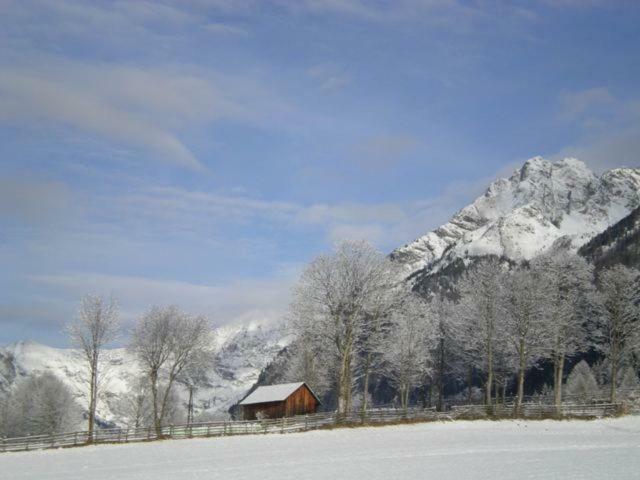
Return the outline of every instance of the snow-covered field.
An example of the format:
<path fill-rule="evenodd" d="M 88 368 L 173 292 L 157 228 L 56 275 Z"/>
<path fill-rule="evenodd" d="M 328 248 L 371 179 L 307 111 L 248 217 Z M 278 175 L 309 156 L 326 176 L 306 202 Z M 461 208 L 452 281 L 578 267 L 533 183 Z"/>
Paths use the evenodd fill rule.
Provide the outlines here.
<path fill-rule="evenodd" d="M 145 444 L 102 446 L 0 455 L 0 479 L 89 479 L 94 480 L 125 479 L 255 479 L 386 479 L 520 479 L 640 479 L 640 416 L 627 418 L 592 421 L 487 421 L 440 423 L 373 428 L 343 429 L 292 434 L 167 441 Z"/>

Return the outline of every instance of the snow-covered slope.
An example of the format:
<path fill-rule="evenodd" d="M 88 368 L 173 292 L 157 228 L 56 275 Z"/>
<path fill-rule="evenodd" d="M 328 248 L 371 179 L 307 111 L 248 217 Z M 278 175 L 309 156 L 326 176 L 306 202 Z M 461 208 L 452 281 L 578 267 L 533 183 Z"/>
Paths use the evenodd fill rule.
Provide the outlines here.
<path fill-rule="evenodd" d="M 214 336 L 215 364 L 208 378 L 208 384 L 196 391 L 196 411 L 214 414 L 224 414 L 228 408 L 242 398 L 258 378 L 261 371 L 286 344 L 280 325 L 253 323 L 248 325 L 229 325 L 217 329 Z M 50 371 L 70 387 L 83 407 L 87 406 L 87 387 L 85 370 L 79 352 L 72 349 L 59 349 L 28 341 L 21 341 L 0 349 L 0 391 L 10 388 L 21 378 L 41 372 Z M 103 394 L 98 403 L 97 415 L 101 421 L 119 424 L 123 422 L 117 407 L 118 402 L 129 389 L 131 383 L 140 376 L 140 370 L 134 358 L 124 348 L 105 350 L 103 371 L 105 379 L 102 389 Z M 176 390 L 186 402 L 186 390 L 180 386 Z"/>
<path fill-rule="evenodd" d="M 587 480 L 637 479 L 640 468 L 639 442 L 640 416 L 588 421 L 457 421 L 371 428 L 350 428 L 287 434 L 233 436 L 207 439 L 192 439 L 119 445 L 100 445 L 88 447 L 0 454 L 0 475 L 3 480 L 43 479 L 56 480 L 138 480 L 142 479 L 165 480 L 183 479 L 198 480 L 273 480 L 294 479 L 387 480 L 391 479 L 486 480 L 507 479 L 530 480 L 574 479 Z"/>
<path fill-rule="evenodd" d="M 640 204 L 640 169 L 622 168 L 610 170 L 597 177 L 585 164 L 572 157 L 553 163 L 537 156 L 529 160 L 507 179 L 498 179 L 491 184 L 485 194 L 455 214 L 451 221 L 393 252 L 391 257 L 405 265 L 407 276 L 421 270 L 433 273 L 445 267 L 455 260 L 486 255 L 504 256 L 516 260 L 532 258 L 560 241 L 574 250 L 623 217 Z"/>

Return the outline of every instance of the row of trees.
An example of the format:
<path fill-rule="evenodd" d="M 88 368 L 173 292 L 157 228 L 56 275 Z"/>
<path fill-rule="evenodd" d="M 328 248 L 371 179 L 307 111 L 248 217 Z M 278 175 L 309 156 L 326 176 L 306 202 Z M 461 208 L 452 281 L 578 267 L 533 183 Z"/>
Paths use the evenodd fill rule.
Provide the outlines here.
<path fill-rule="evenodd" d="M 605 358 L 610 368 L 609 398 L 616 402 L 616 380 L 622 365 L 631 362 L 640 350 L 640 334 L 638 272 L 619 265 L 602 271 L 595 278 L 593 268 L 582 258 L 565 251 L 550 253 L 519 265 L 493 258 L 487 258 L 472 265 L 447 295 L 433 295 L 427 299 L 408 291 L 397 265 L 365 242 L 344 242 L 332 254 L 319 256 L 304 271 L 294 293 L 289 324 L 295 336 L 289 377 L 305 379 L 319 391 L 335 388 L 339 413 L 351 410 L 354 389 L 361 388 L 362 405 L 366 407 L 371 376 L 375 374 L 391 380 L 396 387 L 401 404 L 407 406 L 411 390 L 427 384 L 437 386 L 438 406 L 442 407 L 445 378 L 453 377 L 466 386 L 470 395 L 473 378 L 482 375 L 485 402 L 491 405 L 501 385 L 504 389 L 515 378 L 516 405 L 519 409 L 523 402 L 527 371 L 545 361 L 553 364 L 554 403 L 561 404 L 566 361 L 582 353 L 597 352 Z"/>
<path fill-rule="evenodd" d="M 141 317 L 131 331 L 128 349 L 140 367 L 141 375 L 131 380 L 130 391 L 120 399 L 114 407 L 128 417 L 134 426 L 153 425 L 159 436 L 166 421 L 173 418 L 179 402 L 175 388 L 178 383 L 188 389 L 187 420 L 193 421 L 193 401 L 195 389 L 206 379 L 206 371 L 213 366 L 212 332 L 205 317 L 190 315 L 173 306 L 152 308 Z M 77 428 L 83 413 L 71 391 L 51 372 L 18 380 L 15 388 L 0 398 L 0 435 L 9 436 L 69 431 Z M 87 295 L 82 299 L 76 320 L 68 326 L 70 339 L 81 355 L 87 387 L 87 409 L 84 414 L 90 439 L 95 428 L 97 404 L 108 377 L 104 355 L 106 347 L 121 335 L 117 302 L 113 299 Z"/>

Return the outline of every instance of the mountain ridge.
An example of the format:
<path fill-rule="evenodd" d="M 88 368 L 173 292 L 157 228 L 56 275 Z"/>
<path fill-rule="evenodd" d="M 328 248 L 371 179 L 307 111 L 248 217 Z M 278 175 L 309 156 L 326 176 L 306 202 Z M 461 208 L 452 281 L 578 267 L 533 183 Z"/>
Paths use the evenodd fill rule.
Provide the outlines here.
<path fill-rule="evenodd" d="M 580 160 L 570 157 L 553 163 L 541 157 L 533 157 L 527 161 L 508 178 L 494 180 L 482 195 L 456 213 L 450 221 L 392 252 L 391 258 L 404 266 L 405 277 L 415 277 L 419 272 L 432 274 L 459 259 L 492 255 L 518 261 L 531 258 L 547 250 L 556 242 L 563 242 L 574 251 L 593 237 L 621 219 L 640 204 L 640 168 L 615 168 L 597 176 Z"/>

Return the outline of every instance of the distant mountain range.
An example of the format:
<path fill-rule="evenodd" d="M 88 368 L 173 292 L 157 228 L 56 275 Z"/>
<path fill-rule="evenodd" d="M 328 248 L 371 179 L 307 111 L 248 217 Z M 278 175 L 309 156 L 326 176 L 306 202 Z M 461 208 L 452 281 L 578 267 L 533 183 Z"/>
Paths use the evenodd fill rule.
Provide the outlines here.
<path fill-rule="evenodd" d="M 483 195 L 454 215 L 449 222 L 391 253 L 391 258 L 403 266 L 405 275 L 411 287 L 424 293 L 446 288 L 475 260 L 490 255 L 514 261 L 532 258 L 552 248 L 562 247 L 578 252 L 601 267 L 618 262 L 639 266 L 640 210 L 640 168 L 618 168 L 596 175 L 577 159 L 569 158 L 554 163 L 535 156 L 509 177 L 494 181 Z M 230 326 L 218 329 L 216 339 L 216 364 L 210 375 L 208 385 L 197 392 L 197 409 L 206 412 L 224 412 L 246 394 L 255 383 L 276 383 L 282 376 L 286 358 L 286 337 L 277 325 Z M 70 386 L 82 404 L 86 405 L 86 392 L 77 351 L 56 349 L 29 342 L 18 342 L 0 350 L 0 390 L 10 388 L 17 378 L 48 370 L 52 371 Z M 123 349 L 108 351 L 109 380 L 105 388 L 106 394 L 99 404 L 98 413 L 103 422 L 121 422 L 113 406 L 127 388 L 127 382 L 140 373 L 134 361 Z"/>
<path fill-rule="evenodd" d="M 215 350 L 215 362 L 205 385 L 197 390 L 195 403 L 196 413 L 222 414 L 242 398 L 249 389 L 258 379 L 260 373 L 266 366 L 285 346 L 286 340 L 279 325 L 253 323 L 249 325 L 225 326 L 216 330 L 212 339 Z M 0 349 L 0 392 L 9 388 L 19 379 L 39 373 L 50 371 L 67 384 L 85 409 L 88 403 L 86 376 L 81 357 L 77 350 L 52 348 L 32 341 L 20 341 Z M 133 357 L 123 348 L 105 350 L 104 363 L 105 380 L 102 389 L 103 393 L 98 403 L 97 415 L 101 424 L 121 424 L 124 419 L 118 408 L 118 403 L 129 388 L 130 383 L 140 376 L 141 371 Z M 176 390 L 185 404 L 187 399 L 186 389 L 179 386 Z"/>

